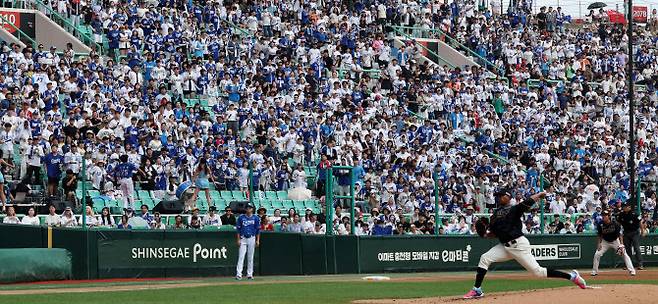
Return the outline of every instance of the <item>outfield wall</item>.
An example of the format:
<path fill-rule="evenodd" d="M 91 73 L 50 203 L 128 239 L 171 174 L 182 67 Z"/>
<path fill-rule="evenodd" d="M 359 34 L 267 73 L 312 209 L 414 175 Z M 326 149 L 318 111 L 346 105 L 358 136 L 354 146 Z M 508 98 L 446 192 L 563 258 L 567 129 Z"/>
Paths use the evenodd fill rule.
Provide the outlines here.
<path fill-rule="evenodd" d="M 81 279 L 107 278 L 233 276 L 238 253 L 235 232 L 204 231 L 94 230 L 55 228 L 48 232 L 49 228 L 17 225 L 0 225 L 0 248 L 40 248 L 47 247 L 68 249 L 72 256 L 74 278 Z M 442 271 L 470 271 L 476 268 L 480 256 L 497 242 L 470 236 L 410 236 L 390 237 L 309 235 L 281 233 L 263 233 L 260 247 L 256 250 L 255 273 L 259 275 L 295 275 L 361 273 Z M 533 252 L 542 266 L 550 266 L 563 269 L 578 268 L 590 268 L 596 244 L 596 237 L 592 235 L 566 235 L 556 236 L 528 236 L 533 246 Z M 658 235 L 642 238 L 642 250 L 646 266 L 658 266 Z M 601 260 L 602 267 L 612 267 L 622 264 L 621 259 L 610 251 Z M 518 269 L 519 265 L 513 261 L 497 265 L 492 269 Z"/>

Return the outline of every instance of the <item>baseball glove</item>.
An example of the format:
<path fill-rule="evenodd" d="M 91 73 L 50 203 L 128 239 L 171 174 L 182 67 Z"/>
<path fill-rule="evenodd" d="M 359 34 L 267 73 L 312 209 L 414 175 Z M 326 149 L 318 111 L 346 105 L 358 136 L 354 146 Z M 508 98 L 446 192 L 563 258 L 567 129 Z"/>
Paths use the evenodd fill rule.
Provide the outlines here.
<path fill-rule="evenodd" d="M 617 248 L 616 253 L 617 255 L 622 256 L 624 255 L 625 247 L 624 245 L 621 245 Z"/>
<path fill-rule="evenodd" d="M 487 237 L 488 230 L 489 224 L 489 219 L 485 217 L 481 218 L 480 218 L 474 223 L 477 234 L 481 237 Z"/>

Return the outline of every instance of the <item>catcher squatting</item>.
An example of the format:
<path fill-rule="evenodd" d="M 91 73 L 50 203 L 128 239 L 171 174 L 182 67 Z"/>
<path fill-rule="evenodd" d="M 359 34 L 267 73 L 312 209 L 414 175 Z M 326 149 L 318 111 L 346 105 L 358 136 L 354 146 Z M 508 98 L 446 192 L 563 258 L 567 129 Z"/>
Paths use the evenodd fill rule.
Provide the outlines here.
<path fill-rule="evenodd" d="M 494 194 L 499 206 L 494 212 L 489 220 L 482 218 L 475 223 L 477 233 L 482 237 L 491 238 L 498 238 L 499 243 L 481 256 L 478 266 L 474 287 L 462 297 L 466 299 L 479 298 L 484 296 L 481 286 L 489 266 L 493 263 L 504 262 L 513 259 L 534 275 L 540 277 L 563 278 L 571 281 L 582 289 L 587 288 L 586 282 L 575 269 L 570 273 L 547 268 L 541 267 L 531 252 L 530 242 L 522 233 L 522 216 L 538 201 L 547 195 L 544 191 L 531 196 L 515 206 L 509 205 L 512 196 L 509 190 L 501 189 Z"/>

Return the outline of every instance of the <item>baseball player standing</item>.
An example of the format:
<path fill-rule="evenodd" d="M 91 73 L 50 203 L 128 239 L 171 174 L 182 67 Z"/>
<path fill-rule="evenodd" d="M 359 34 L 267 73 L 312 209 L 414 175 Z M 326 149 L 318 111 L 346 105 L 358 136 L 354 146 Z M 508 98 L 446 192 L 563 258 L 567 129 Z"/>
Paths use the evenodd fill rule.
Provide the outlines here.
<path fill-rule="evenodd" d="M 128 162 L 128 155 L 123 154 L 119 158 L 121 163 L 116 166 L 113 170 L 114 176 L 118 182 L 123 195 L 124 205 L 124 210 L 130 209 L 134 208 L 133 204 L 134 200 L 133 197 L 134 189 L 133 176 L 136 172 L 140 172 L 145 175 L 146 175 L 141 169 L 137 167 L 133 164 Z"/>
<path fill-rule="evenodd" d="M 643 269 L 643 262 L 640 250 L 640 235 L 639 231 L 640 225 L 640 218 L 633 210 L 632 202 L 635 200 L 629 199 L 623 207 L 622 212 L 618 216 L 618 220 L 623 228 L 623 244 L 626 244 L 625 249 L 628 256 L 632 258 L 632 248 L 635 252 L 635 256 L 638 267 L 637 266 L 638 271 Z"/>
<path fill-rule="evenodd" d="M 255 249 L 255 247 L 259 246 L 260 234 L 260 221 L 258 216 L 253 214 L 254 206 L 250 204 L 247 205 L 246 214 L 240 215 L 236 222 L 237 236 L 237 243 L 239 247 L 239 253 L 236 271 L 237 271 L 236 280 L 241 280 L 242 276 L 245 255 L 247 255 L 247 279 L 253 280 L 253 264 Z"/>
<path fill-rule="evenodd" d="M 462 297 L 466 299 L 480 298 L 484 296 L 481 286 L 489 267 L 493 263 L 503 262 L 514 259 L 527 270 L 536 276 L 541 277 L 563 278 L 571 281 L 582 289 L 587 288 L 585 281 L 576 270 L 568 273 L 540 266 L 531 252 L 530 242 L 522 233 L 522 217 L 537 201 L 546 196 L 545 191 L 535 194 L 514 206 L 509 205 L 512 197 L 510 190 L 504 189 L 497 191 L 494 195 L 498 200 L 499 207 L 494 212 L 489 221 L 485 219 L 476 222 L 476 228 L 479 235 L 483 237 L 498 238 L 500 242 L 480 257 L 474 287 Z"/>
<path fill-rule="evenodd" d="M 610 248 L 614 249 L 617 254 L 623 257 L 626 266 L 631 276 L 635 276 L 636 273 L 629 256 L 624 249 L 623 238 L 621 234 L 621 225 L 612 219 L 609 209 L 602 212 L 602 220 L 597 227 L 598 240 L 597 249 L 594 255 L 592 276 L 596 276 L 598 273 L 599 264 L 601 256 Z"/>

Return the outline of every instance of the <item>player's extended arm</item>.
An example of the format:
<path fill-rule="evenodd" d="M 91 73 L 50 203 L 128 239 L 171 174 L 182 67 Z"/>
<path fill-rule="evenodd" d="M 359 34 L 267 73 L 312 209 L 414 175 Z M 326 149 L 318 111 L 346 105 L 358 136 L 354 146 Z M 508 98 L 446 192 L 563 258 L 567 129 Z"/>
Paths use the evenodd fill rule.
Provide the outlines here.
<path fill-rule="evenodd" d="M 547 193 L 543 191 L 541 192 L 536 193 L 529 197 L 536 203 L 540 201 L 538 200 L 544 199 Z M 527 206 L 530 207 L 532 206 Z"/>
<path fill-rule="evenodd" d="M 534 194 L 512 207 L 512 211 L 514 215 L 519 217 L 523 216 L 523 212 L 524 213 L 531 209 L 538 201 L 546 196 L 546 192 L 539 192 Z"/>

